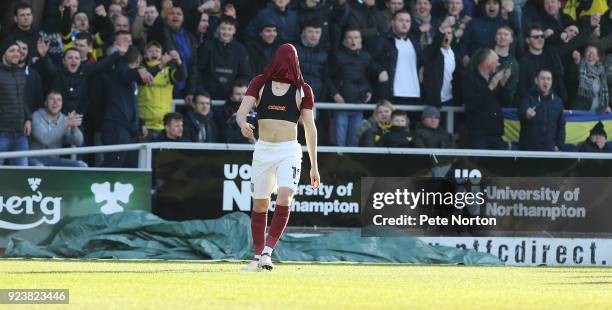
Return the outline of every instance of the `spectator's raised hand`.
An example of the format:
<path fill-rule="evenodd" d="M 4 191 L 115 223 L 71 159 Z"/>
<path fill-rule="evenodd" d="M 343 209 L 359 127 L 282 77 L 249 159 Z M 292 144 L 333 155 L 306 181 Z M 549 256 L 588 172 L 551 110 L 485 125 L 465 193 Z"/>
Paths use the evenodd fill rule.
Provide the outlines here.
<path fill-rule="evenodd" d="M 235 19 L 236 19 L 236 10 L 233 4 L 229 3 L 231 4 L 226 4 L 224 8 L 224 15 L 232 17 Z"/>
<path fill-rule="evenodd" d="M 151 84 L 154 78 L 146 69 L 142 68 L 141 67 L 138 71 L 139 74 L 142 82 L 145 84 Z"/>
<path fill-rule="evenodd" d="M 529 107 L 526 111 L 526 117 L 527 119 L 531 119 L 531 118 L 535 117 L 536 113 L 535 108 L 533 107 Z"/>
<path fill-rule="evenodd" d="M 95 12 L 96 16 L 98 16 L 104 18 L 107 16 L 107 13 L 105 9 L 104 5 L 100 4 L 95 8 Z"/>
<path fill-rule="evenodd" d="M 424 33 L 427 32 L 429 32 L 431 29 L 431 25 L 432 24 L 426 23 L 419 25 L 419 30 Z"/>
<path fill-rule="evenodd" d="M 345 101 L 343 97 L 338 93 L 333 96 L 333 98 L 334 102 L 339 103 L 345 103 Z"/>
<path fill-rule="evenodd" d="M 501 76 L 500 82 L 502 86 L 505 86 L 506 83 L 510 77 L 512 73 L 511 68 L 507 68 L 501 72 L 502 74 L 502 78 Z"/>
<path fill-rule="evenodd" d="M 144 126 L 142 126 L 139 133 L 141 139 L 147 137 L 148 135 L 148 129 Z"/>
<path fill-rule="evenodd" d="M 170 57 L 171 55 L 172 60 L 176 61 L 176 62 L 179 66 L 183 63 L 182 62 L 180 55 L 176 50 L 173 50 L 169 52 Z"/>
<path fill-rule="evenodd" d="M 147 1 L 145 0 L 138 0 L 137 7 L 137 12 L 138 16 L 142 16 L 141 17 L 145 15 L 145 13 L 147 5 Z"/>
<path fill-rule="evenodd" d="M 37 41 L 37 51 L 38 53 L 41 57 L 45 57 L 49 49 L 49 43 L 45 42 L 45 41 L 41 36 Z"/>
<path fill-rule="evenodd" d="M 121 54 L 121 56 L 125 55 L 125 54 L 129 48 L 129 46 L 125 44 L 115 44 L 114 46 L 117 50 L 120 56 Z"/>
<path fill-rule="evenodd" d="M 26 120 L 24 124 L 24 126 L 23 131 L 25 136 L 30 136 L 32 129 L 31 124 L 32 126 L 31 120 Z"/>
<path fill-rule="evenodd" d="M 456 22 L 456 18 L 453 16 L 447 16 L 440 26 L 439 29 L 441 32 L 445 32 L 448 28 L 452 28 L 452 27 Z"/>
<path fill-rule="evenodd" d="M 591 15 L 590 19 L 590 23 L 593 27 L 597 27 L 600 23 L 600 17 L 599 13 L 595 13 Z"/>
<path fill-rule="evenodd" d="M 462 37 L 464 33 L 464 29 L 460 28 L 456 30 L 453 34 L 455 38 L 460 39 Z"/>
<path fill-rule="evenodd" d="M 580 60 L 581 60 L 581 56 L 580 52 L 579 52 L 575 50 L 572 53 L 572 60 L 573 60 L 575 64 L 579 64 Z"/>
<path fill-rule="evenodd" d="M 545 39 L 546 38 L 547 38 L 554 34 L 554 30 L 550 29 L 546 29 L 544 32 Z"/>
<path fill-rule="evenodd" d="M 514 1 L 512 0 L 502 0 L 502 11 L 506 13 L 511 13 L 514 9 Z"/>
<path fill-rule="evenodd" d="M 212 11 L 213 9 L 214 11 L 215 5 L 214 1 L 206 1 L 206 2 L 199 6 L 197 10 L 201 13 L 203 13 L 207 11 Z"/>
<path fill-rule="evenodd" d="M 62 14 L 64 13 L 66 9 L 68 9 L 70 13 L 70 16 L 74 16 L 74 14 L 76 14 L 78 10 L 78 4 L 77 2 L 73 2 L 69 0 L 64 0 L 66 1 L 63 1 L 62 5 L 60 5 L 59 9 Z"/>
<path fill-rule="evenodd" d="M 389 78 L 388 74 L 386 70 L 385 70 L 381 72 L 378 77 L 379 82 L 383 83 L 384 82 L 388 81 L 389 79 Z"/>
<path fill-rule="evenodd" d="M 172 56 L 169 54 L 163 54 L 161 58 L 161 62 L 162 66 L 166 66 L 167 64 L 173 60 Z"/>

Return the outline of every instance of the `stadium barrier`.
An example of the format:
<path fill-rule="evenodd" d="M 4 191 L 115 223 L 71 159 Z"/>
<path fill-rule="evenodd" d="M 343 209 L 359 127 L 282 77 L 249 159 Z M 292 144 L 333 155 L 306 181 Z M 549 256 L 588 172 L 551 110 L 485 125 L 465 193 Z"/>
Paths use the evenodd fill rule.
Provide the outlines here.
<path fill-rule="evenodd" d="M 330 102 L 317 102 L 315 105 L 313 110 L 316 116 L 316 110 L 355 110 L 372 111 L 376 108 L 376 104 L 352 103 L 347 103 L 341 104 Z M 452 133 L 454 132 L 455 120 L 455 114 L 458 113 L 464 112 L 464 108 L 455 106 L 445 106 L 440 109 L 441 113 L 446 113 L 446 118 L 444 123 L 446 126 L 447 132 Z M 394 105 L 395 109 L 411 112 L 421 112 L 427 105 Z M 185 101 L 181 99 L 175 99 L 173 102 L 173 111 L 176 111 L 176 106 L 181 106 L 185 105 Z M 212 106 L 222 106 L 225 102 L 222 100 L 212 100 Z"/>
<path fill-rule="evenodd" d="M 96 197 L 90 185 L 108 183 L 108 194 L 117 192 L 117 183 L 134 185 L 134 191 L 151 199 L 111 199 L 118 205 L 127 209 L 152 206 L 152 211 L 163 218 L 176 220 L 216 218 L 234 211 L 249 212 L 251 207 L 250 190 L 250 167 L 253 145 L 177 143 L 151 143 L 143 144 L 1 153 L 0 158 L 57 155 L 62 154 L 138 150 L 140 154 L 139 169 L 125 169 L 125 176 L 109 176 L 120 171 L 97 168 L 77 169 L 0 167 L 0 195 L 3 202 L 0 217 L 2 223 L 35 224 L 39 226 L 26 229 L 0 229 L 1 243 L 15 236 L 40 243 L 71 216 L 78 214 L 100 213 L 109 200 Z M 323 227 L 358 227 L 363 223 L 359 213 L 364 207 L 360 199 L 361 176 L 430 177 L 539 177 L 541 181 L 572 177 L 600 177 L 603 186 L 612 172 L 612 154 L 502 151 L 471 150 L 363 148 L 319 147 L 319 163 L 323 183 L 320 190 L 315 191 L 304 185 L 298 187 L 290 225 L 319 229 Z M 584 199 L 584 204 L 571 207 L 585 209 L 579 217 L 557 214 L 559 206 L 543 205 L 541 215 L 531 218 L 528 214 L 500 213 L 497 207 L 481 207 L 480 213 L 499 218 L 500 230 L 456 232 L 438 231 L 422 234 L 426 242 L 470 248 L 495 254 L 508 264 L 605 265 L 612 257 L 611 248 L 606 246 L 610 242 L 612 229 L 605 223 L 612 213 L 607 204 L 611 190 L 602 190 L 600 195 L 589 194 L 589 188 L 582 189 L 591 199 Z M 150 173 L 137 184 L 125 178 L 132 173 Z M 308 157 L 304 155 L 304 169 L 300 185 L 308 183 Z M 515 201 L 527 205 L 531 202 Z"/>

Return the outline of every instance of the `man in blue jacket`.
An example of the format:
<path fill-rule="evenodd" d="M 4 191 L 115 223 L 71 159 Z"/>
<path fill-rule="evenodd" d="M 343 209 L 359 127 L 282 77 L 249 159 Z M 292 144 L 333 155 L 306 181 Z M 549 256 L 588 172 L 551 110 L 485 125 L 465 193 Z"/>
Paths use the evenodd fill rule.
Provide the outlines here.
<path fill-rule="evenodd" d="M 245 30 L 245 34 L 248 40 L 257 38 L 257 30 L 260 25 L 273 21 L 277 25 L 279 41 L 281 43 L 293 43 L 299 41 L 299 20 L 297 12 L 288 7 L 290 0 L 272 0 L 265 9 L 260 10 L 256 16 L 251 21 Z"/>
<path fill-rule="evenodd" d="M 138 50 L 135 46 L 130 46 L 124 56 L 111 72 L 108 88 L 109 97 L 103 124 L 102 129 L 102 141 L 104 145 L 126 144 L 135 143 L 138 137 L 144 137 L 147 135 L 146 128 L 139 117 L 137 100 L 138 96 L 138 84 L 152 83 L 153 77 L 160 71 L 159 67 L 147 68 L 139 68 L 140 63 L 142 58 Z M 104 167 L 122 167 L 126 168 L 130 167 L 135 168 L 137 164 L 137 155 L 133 152 L 111 152 L 104 155 Z M 118 47 L 122 49 L 126 47 Z"/>
<path fill-rule="evenodd" d="M 563 106 L 561 98 L 555 95 L 552 90 L 553 76 L 551 70 L 543 69 L 538 72 L 535 81 L 535 87 L 531 91 L 524 99 L 519 109 L 519 115 L 521 126 L 520 130 L 519 147 L 522 150 L 539 151 L 558 151 L 562 149 L 565 139 L 565 121 L 563 111 Z"/>
<path fill-rule="evenodd" d="M 482 16 L 472 19 L 467 26 L 463 37 L 460 42 L 460 53 L 463 58 L 464 65 L 468 64 L 470 59 L 479 48 L 493 48 L 495 45 L 495 37 L 497 29 L 503 26 L 510 26 L 516 34 L 520 33 L 520 29 L 519 20 L 512 4 L 502 7 L 501 0 L 488 0 L 481 6 L 484 11 Z"/>

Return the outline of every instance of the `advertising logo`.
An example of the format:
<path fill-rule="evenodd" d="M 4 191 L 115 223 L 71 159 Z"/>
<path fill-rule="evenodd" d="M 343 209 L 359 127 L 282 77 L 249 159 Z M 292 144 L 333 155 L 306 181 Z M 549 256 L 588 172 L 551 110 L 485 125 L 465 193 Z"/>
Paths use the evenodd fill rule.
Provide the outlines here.
<path fill-rule="evenodd" d="M 33 228 L 45 223 L 50 224 L 54 224 L 58 223 L 61 217 L 61 197 L 45 197 L 42 192 L 38 190 L 42 181 L 40 178 L 28 178 L 27 181 L 29 186 L 33 193 L 29 196 L 21 197 L 15 195 L 7 197 L 0 192 L 0 215 L 4 213 L 8 213 L 12 215 L 40 215 L 39 219 L 31 223 L 16 223 L 0 220 L 0 228 L 11 230 L 24 230 Z"/>

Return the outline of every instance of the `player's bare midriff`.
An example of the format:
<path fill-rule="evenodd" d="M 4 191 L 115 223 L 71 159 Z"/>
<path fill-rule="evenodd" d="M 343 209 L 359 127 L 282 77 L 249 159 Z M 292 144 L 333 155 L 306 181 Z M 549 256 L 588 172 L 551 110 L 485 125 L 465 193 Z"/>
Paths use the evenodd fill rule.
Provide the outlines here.
<path fill-rule="evenodd" d="M 258 120 L 259 134 L 259 139 L 263 141 L 270 142 L 283 142 L 288 141 L 297 140 L 297 124 L 289 121 L 272 119 L 264 119 Z"/>

